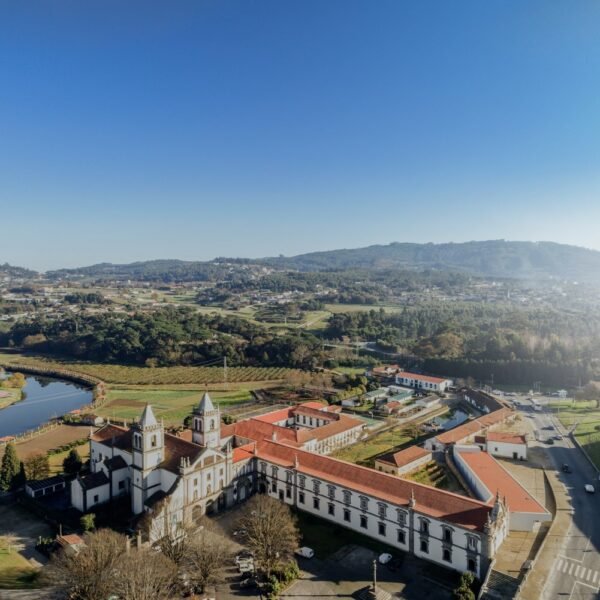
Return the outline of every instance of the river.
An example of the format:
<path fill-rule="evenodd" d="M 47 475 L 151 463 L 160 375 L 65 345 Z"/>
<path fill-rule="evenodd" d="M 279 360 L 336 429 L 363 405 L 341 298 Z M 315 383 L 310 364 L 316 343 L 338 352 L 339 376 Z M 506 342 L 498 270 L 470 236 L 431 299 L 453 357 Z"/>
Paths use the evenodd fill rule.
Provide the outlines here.
<path fill-rule="evenodd" d="M 92 403 L 92 391 L 77 384 L 63 380 L 33 375 L 27 375 L 24 390 L 24 399 L 0 411 L 0 436 L 16 435 L 35 428 L 55 417 L 63 415 L 82 406 Z"/>

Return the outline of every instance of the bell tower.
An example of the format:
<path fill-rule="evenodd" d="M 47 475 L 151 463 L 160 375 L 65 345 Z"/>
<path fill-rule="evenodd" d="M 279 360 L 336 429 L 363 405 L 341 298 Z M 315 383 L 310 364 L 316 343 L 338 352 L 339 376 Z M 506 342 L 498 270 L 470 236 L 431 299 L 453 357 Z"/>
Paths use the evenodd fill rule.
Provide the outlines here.
<path fill-rule="evenodd" d="M 193 409 L 192 418 L 192 429 L 193 427 L 192 439 L 194 443 L 208 447 L 217 448 L 220 446 L 220 410 L 214 406 L 208 393 L 205 393 L 202 398 L 198 406 Z"/>
<path fill-rule="evenodd" d="M 148 495 L 147 490 L 156 483 L 152 481 L 154 471 L 164 459 L 164 426 L 156 420 L 150 405 L 146 406 L 139 421 L 132 426 L 132 463 L 133 468 L 131 489 L 132 493 L 132 511 L 136 514 L 142 513 L 144 503 Z"/>

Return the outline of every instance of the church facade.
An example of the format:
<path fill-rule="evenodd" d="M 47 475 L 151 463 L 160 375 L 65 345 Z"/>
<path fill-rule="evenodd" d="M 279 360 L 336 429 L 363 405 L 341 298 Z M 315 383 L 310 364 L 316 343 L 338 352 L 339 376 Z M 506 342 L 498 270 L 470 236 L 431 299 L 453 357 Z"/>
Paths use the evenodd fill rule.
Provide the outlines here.
<path fill-rule="evenodd" d="M 508 512 L 500 498 L 485 503 L 329 457 L 331 451 L 360 439 L 363 434 L 363 421 L 338 413 L 334 407 L 312 402 L 276 411 L 228 425 L 222 425 L 219 411 L 206 393 L 192 412 L 191 428 L 178 435 L 169 434 L 156 418 L 150 406 L 146 407 L 139 421 L 128 428 L 106 425 L 90 436 L 91 474 L 76 478 L 71 484 L 71 504 L 83 512 L 122 496 L 130 496 L 132 515 L 149 515 L 151 521 L 150 538 L 157 539 L 179 524 L 242 502 L 253 493 L 267 494 L 297 509 L 311 513 L 420 557 L 459 571 L 471 570 L 476 576 L 482 576 L 508 531 Z"/>

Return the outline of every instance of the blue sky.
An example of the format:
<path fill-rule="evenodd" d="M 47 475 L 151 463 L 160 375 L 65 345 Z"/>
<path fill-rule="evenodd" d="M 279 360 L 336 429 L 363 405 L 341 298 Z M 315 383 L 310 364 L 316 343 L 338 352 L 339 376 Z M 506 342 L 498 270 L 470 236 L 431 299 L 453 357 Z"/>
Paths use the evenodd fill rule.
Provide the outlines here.
<path fill-rule="evenodd" d="M 323 0 L 203 0 L 162 2 L 8 0 L 0 4 L 0 223 L 0 261 L 43 269 L 107 261 L 120 262 L 158 258 L 209 259 L 218 256 L 263 256 L 403 241 L 458 241 L 501 238 L 559 241 L 600 249 L 600 46 L 597 33 L 600 5 L 594 0 L 387 1 Z"/>

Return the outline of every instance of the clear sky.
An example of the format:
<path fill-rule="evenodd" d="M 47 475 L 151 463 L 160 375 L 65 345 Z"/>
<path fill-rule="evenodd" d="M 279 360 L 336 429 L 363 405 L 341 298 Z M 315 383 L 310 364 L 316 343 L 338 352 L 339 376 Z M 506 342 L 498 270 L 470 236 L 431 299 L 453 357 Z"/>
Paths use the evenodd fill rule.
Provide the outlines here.
<path fill-rule="evenodd" d="M 400 241 L 460 241 L 479 239 L 554 240 L 600 249 L 600 4 L 595 0 L 417 0 L 193 0 L 187 1 L 3 0 L 0 11 L 0 261 L 39 269 L 160 258 L 209 259 L 218 256 L 265 256 Z"/>

